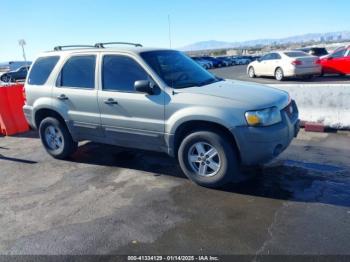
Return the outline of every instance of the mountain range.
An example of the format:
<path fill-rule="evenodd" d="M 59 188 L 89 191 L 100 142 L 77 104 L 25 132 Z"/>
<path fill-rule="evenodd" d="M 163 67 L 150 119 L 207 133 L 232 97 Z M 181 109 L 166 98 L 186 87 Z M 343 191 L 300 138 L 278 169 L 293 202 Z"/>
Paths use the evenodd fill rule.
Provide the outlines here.
<path fill-rule="evenodd" d="M 350 31 L 338 31 L 340 32 L 316 33 L 312 33 L 300 35 L 293 36 L 284 38 L 274 38 L 260 39 L 238 42 L 230 42 L 211 40 L 198 42 L 179 48 L 184 51 L 209 50 L 212 49 L 235 48 L 244 47 L 263 46 L 275 44 L 301 43 L 305 42 L 316 41 L 316 42 L 323 41 L 350 40 Z"/>

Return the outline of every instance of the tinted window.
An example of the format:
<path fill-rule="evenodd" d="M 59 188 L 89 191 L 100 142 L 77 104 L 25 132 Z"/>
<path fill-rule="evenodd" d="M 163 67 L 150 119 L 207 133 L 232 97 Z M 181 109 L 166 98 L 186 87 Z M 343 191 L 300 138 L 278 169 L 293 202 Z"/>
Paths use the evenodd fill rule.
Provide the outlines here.
<path fill-rule="evenodd" d="M 271 59 L 281 59 L 281 56 L 280 55 L 276 53 L 272 53 L 271 55 Z"/>
<path fill-rule="evenodd" d="M 271 60 L 272 59 L 272 55 L 274 54 L 268 54 L 264 55 L 261 59 L 262 60 Z"/>
<path fill-rule="evenodd" d="M 59 86 L 77 88 L 84 88 L 93 89 L 95 80 L 95 55 L 88 55 L 86 56 L 76 56 L 72 57 L 67 61 L 62 69 L 57 81 L 57 85 Z"/>
<path fill-rule="evenodd" d="M 311 50 L 311 54 L 313 55 L 320 56 L 327 55 L 328 53 L 326 49 L 324 48 L 315 48 Z"/>
<path fill-rule="evenodd" d="M 59 59 L 59 56 L 52 56 L 48 57 L 41 57 L 37 59 L 32 67 L 32 69 L 28 78 L 28 83 L 32 85 L 44 85 L 47 80 L 53 69 L 57 63 Z"/>
<path fill-rule="evenodd" d="M 330 56 L 334 58 L 339 58 L 344 56 L 347 50 L 346 49 L 342 49 L 342 50 L 337 51 Z"/>
<path fill-rule="evenodd" d="M 134 92 L 134 85 L 135 81 L 142 80 L 148 80 L 148 75 L 140 65 L 136 61 L 131 58 L 126 56 L 112 55 L 106 55 L 103 59 L 103 69 L 102 76 L 103 90 L 110 90 L 130 92 Z"/>
<path fill-rule="evenodd" d="M 146 61 L 148 65 L 152 68 L 167 85 L 173 88 L 185 88 L 193 86 L 202 86 L 223 80 L 216 77 L 204 69 L 190 58 L 181 52 L 172 50 L 164 50 L 162 51 L 153 51 L 145 52 L 141 53 L 142 58 Z M 216 59 L 204 58 L 213 61 L 217 61 Z"/>
<path fill-rule="evenodd" d="M 285 52 L 283 53 L 289 57 L 301 57 L 308 56 L 310 55 L 304 52 L 295 51 L 293 52 Z"/>

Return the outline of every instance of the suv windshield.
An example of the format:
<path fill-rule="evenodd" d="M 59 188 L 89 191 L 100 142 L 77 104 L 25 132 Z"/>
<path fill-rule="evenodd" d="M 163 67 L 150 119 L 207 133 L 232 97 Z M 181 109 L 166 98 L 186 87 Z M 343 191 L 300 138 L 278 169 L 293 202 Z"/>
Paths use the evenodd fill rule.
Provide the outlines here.
<path fill-rule="evenodd" d="M 140 54 L 141 56 L 160 77 L 167 85 L 173 88 L 183 88 L 195 86 L 201 86 L 209 84 L 223 80 L 218 78 L 210 73 L 204 69 L 190 58 L 184 54 L 178 51 L 172 50 L 165 50 L 163 51 L 152 51 L 144 52 Z"/>

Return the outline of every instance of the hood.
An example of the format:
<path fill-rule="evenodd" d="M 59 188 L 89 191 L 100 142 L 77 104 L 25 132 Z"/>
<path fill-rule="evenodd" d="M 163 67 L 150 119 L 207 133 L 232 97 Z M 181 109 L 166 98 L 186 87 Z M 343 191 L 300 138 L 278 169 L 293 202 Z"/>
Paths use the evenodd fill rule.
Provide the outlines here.
<path fill-rule="evenodd" d="M 231 100 L 238 101 L 245 104 L 252 110 L 264 109 L 269 107 L 276 106 L 280 109 L 284 108 L 288 104 L 289 100 L 289 96 L 287 92 L 274 88 L 251 82 L 238 81 L 234 80 L 226 80 L 203 86 L 197 87 L 193 87 L 175 90 L 179 93 L 186 93 L 199 94 L 218 97 Z"/>

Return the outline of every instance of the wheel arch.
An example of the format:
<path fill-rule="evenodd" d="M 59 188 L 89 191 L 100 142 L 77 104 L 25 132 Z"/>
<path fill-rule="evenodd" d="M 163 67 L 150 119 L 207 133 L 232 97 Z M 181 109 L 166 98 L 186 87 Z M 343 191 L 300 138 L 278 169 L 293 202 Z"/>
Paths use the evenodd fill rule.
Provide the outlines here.
<path fill-rule="evenodd" d="M 60 121 L 63 124 L 68 128 L 64 119 L 61 114 L 56 111 L 52 109 L 46 108 L 41 108 L 35 112 L 34 119 L 34 123 L 36 128 L 39 128 L 41 121 L 47 117 L 53 117 Z"/>
<path fill-rule="evenodd" d="M 188 135 L 194 132 L 201 130 L 213 130 L 224 135 L 230 142 L 237 154 L 240 162 L 241 159 L 240 154 L 236 140 L 236 139 L 229 129 L 221 124 L 215 122 L 202 120 L 191 120 L 184 122 L 177 127 L 174 134 L 172 141 L 169 146 L 173 149 L 172 155 L 177 157 L 177 153 L 180 146 L 182 140 Z"/>

